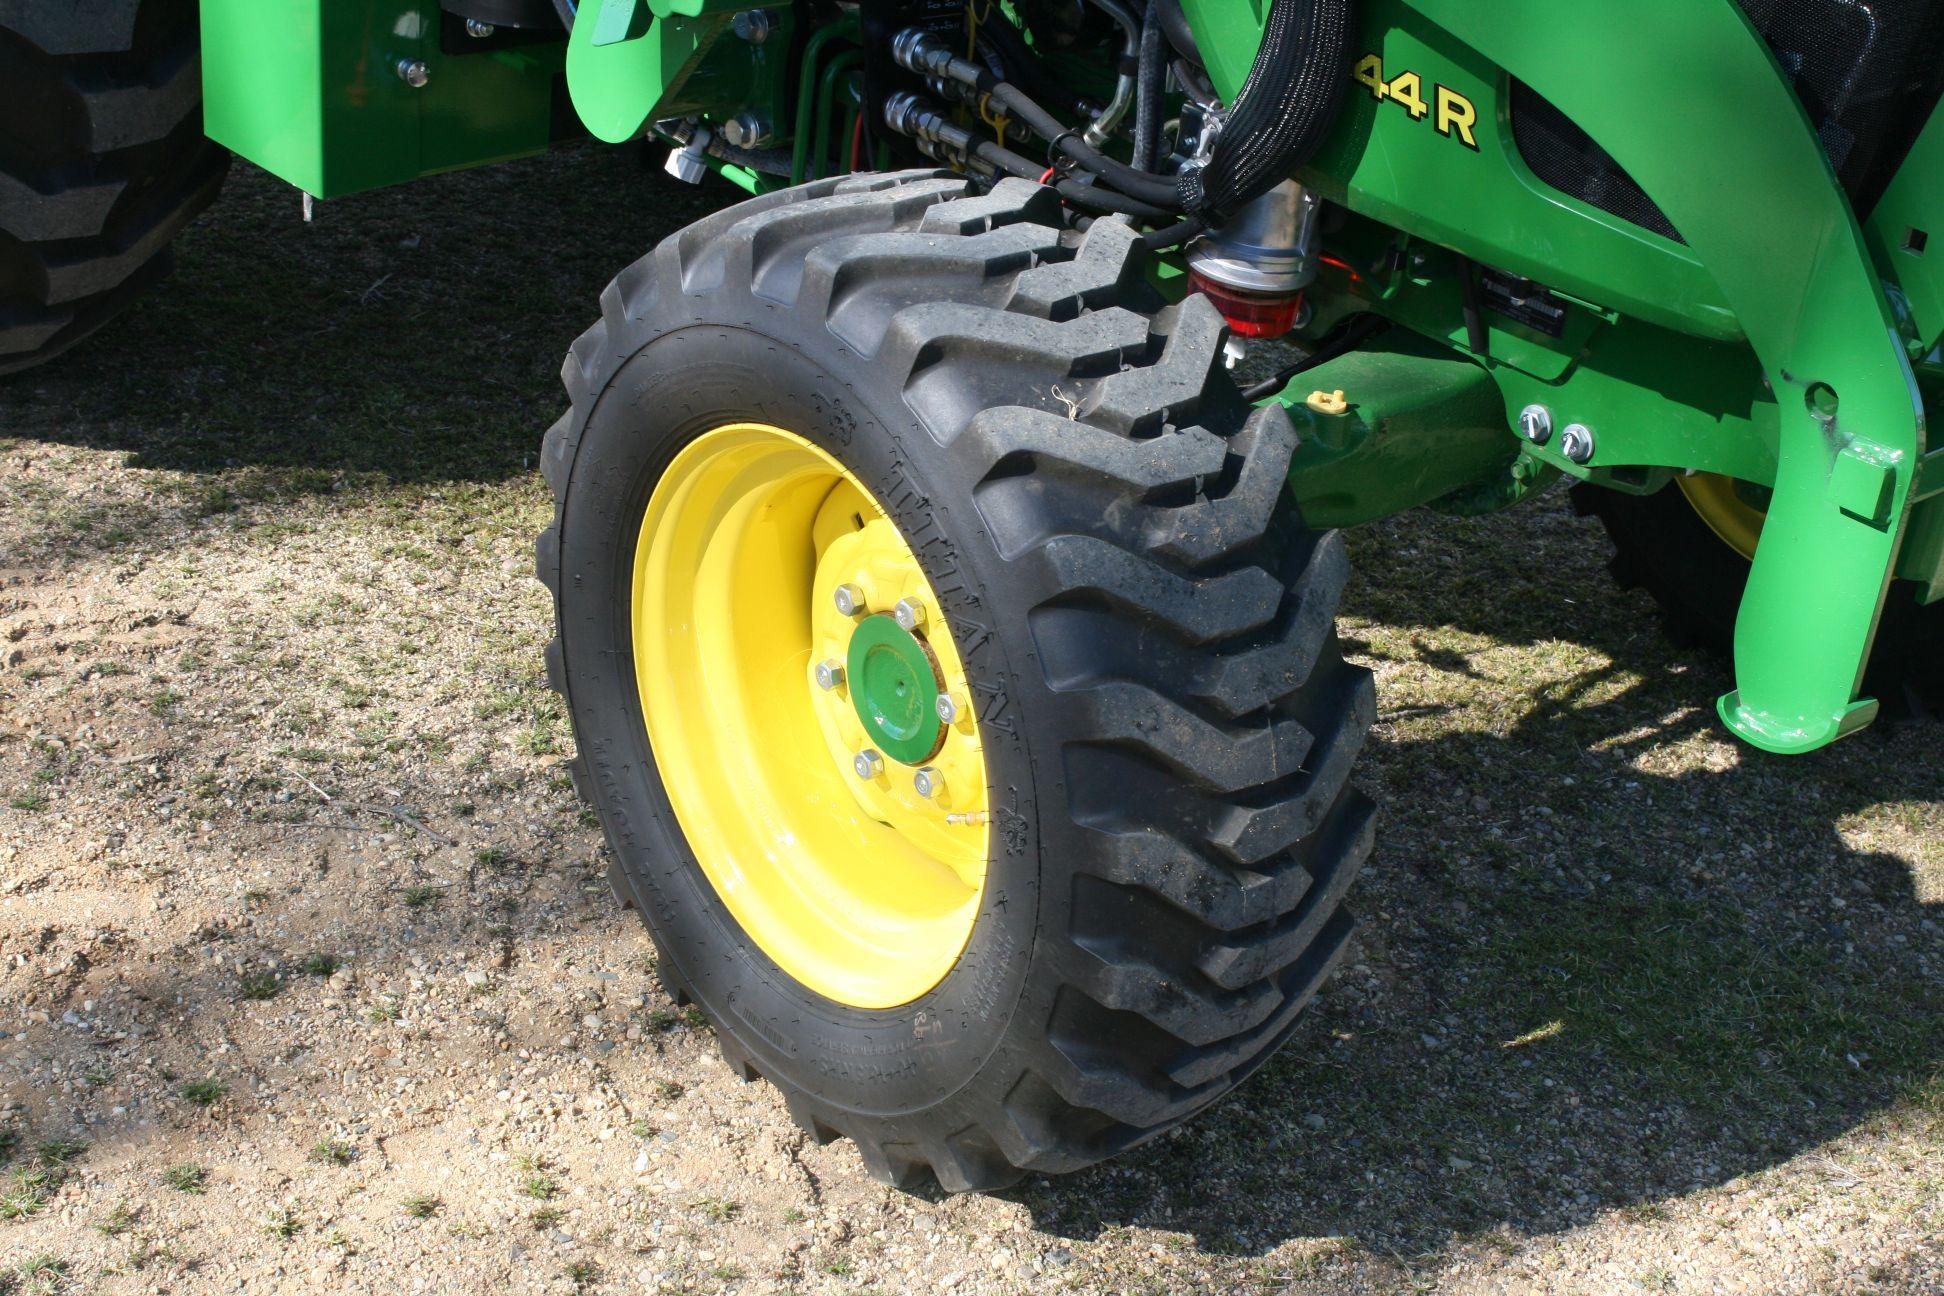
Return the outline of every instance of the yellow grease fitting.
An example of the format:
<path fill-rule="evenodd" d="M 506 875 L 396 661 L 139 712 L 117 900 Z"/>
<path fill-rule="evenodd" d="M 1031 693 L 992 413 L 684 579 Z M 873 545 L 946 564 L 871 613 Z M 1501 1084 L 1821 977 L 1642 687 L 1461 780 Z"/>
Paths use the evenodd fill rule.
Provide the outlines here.
<path fill-rule="evenodd" d="M 980 906 L 989 848 L 985 764 L 960 657 L 912 551 L 875 501 L 837 460 L 796 434 L 762 424 L 730 424 L 707 432 L 679 452 L 651 493 L 636 547 L 632 610 L 636 680 L 655 763 L 682 830 L 708 881 L 751 940 L 792 977 L 824 998 L 862 1009 L 890 1008 L 914 1000 L 940 982 L 964 950 Z M 862 586 L 873 611 L 914 596 L 932 613 L 922 630 L 961 712 L 933 764 L 944 774 L 945 794 L 929 800 L 916 794 L 912 769 L 892 761 L 871 781 L 858 778 L 852 760 L 868 741 L 843 686 L 826 693 L 813 679 L 817 661 L 844 658 L 852 620 L 836 611 L 832 591 L 846 580 Z"/>

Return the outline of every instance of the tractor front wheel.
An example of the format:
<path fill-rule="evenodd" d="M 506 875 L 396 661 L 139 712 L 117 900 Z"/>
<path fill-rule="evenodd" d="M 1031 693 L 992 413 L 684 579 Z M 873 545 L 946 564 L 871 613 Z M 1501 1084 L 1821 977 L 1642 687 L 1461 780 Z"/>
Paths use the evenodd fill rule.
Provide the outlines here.
<path fill-rule="evenodd" d="M 1242 403 L 1222 364 L 1223 322 L 1200 298 L 1169 306 L 1147 283 L 1145 250 L 1124 224 L 1066 229 L 1052 191 L 1011 179 L 980 196 L 959 178 L 920 173 L 825 181 L 746 202 L 679 233 L 617 277 L 564 368 L 573 407 L 548 434 L 542 458 L 558 509 L 537 556 L 559 618 L 549 675 L 567 699 L 579 747 L 577 778 L 605 825 L 618 893 L 646 919 L 671 991 L 705 1010 L 734 1069 L 774 1081 L 796 1120 L 817 1137 L 850 1136 L 877 1177 L 899 1184 L 928 1168 L 947 1190 L 981 1189 L 1090 1164 L 1173 1125 L 1230 1090 L 1285 1038 L 1350 937 L 1342 897 L 1369 849 L 1372 806 L 1348 781 L 1374 711 L 1370 675 L 1341 660 L 1332 622 L 1346 567 L 1339 539 L 1302 528 L 1284 484 L 1296 438 L 1284 412 Z"/>

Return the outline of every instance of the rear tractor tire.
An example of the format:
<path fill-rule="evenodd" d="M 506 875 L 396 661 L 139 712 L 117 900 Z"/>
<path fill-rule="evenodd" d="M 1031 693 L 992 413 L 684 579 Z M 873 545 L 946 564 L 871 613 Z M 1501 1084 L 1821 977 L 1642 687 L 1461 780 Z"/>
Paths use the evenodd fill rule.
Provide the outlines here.
<path fill-rule="evenodd" d="M 1676 479 L 1652 495 L 1639 496 L 1588 485 L 1575 486 L 1572 496 L 1576 512 L 1599 519 L 1615 550 L 1609 569 L 1622 589 L 1642 589 L 1657 603 L 1668 638 L 1679 647 L 1698 647 L 1724 662 L 1732 662 L 1734 626 L 1765 517 L 1763 491 L 1711 473 Z M 1944 713 L 1944 602 L 1922 606 L 1909 582 L 1894 582 L 1889 590 L 1861 687 L 1864 694 L 1878 699 L 1887 718 L 1898 719 Z"/>
<path fill-rule="evenodd" d="M 1096 1162 L 1176 1124 L 1232 1089 L 1289 1036 L 1353 930 L 1341 899 L 1369 851 L 1373 806 L 1348 780 L 1375 710 L 1369 673 L 1342 661 L 1332 621 L 1347 569 L 1338 536 L 1303 529 L 1284 484 L 1296 437 L 1284 411 L 1243 403 L 1222 364 L 1223 321 L 1201 298 L 1169 306 L 1149 285 L 1138 237 L 1110 220 L 1074 233 L 1050 190 L 1012 179 L 981 195 L 960 178 L 911 173 L 824 181 L 748 201 L 679 232 L 615 279 L 563 368 L 573 407 L 547 435 L 542 459 L 557 515 L 538 545 L 538 572 L 557 602 L 549 677 L 567 699 L 580 751 L 576 777 L 605 825 L 618 893 L 645 918 L 671 992 L 705 1011 L 734 1070 L 776 1083 L 794 1119 L 817 1138 L 851 1137 L 875 1177 L 901 1186 L 928 1169 L 947 1190 L 987 1189 Z"/>
<path fill-rule="evenodd" d="M 203 136 L 197 8 L 193 0 L 99 0 L 77 5 L 50 0 L 0 0 L 0 248 L 0 376 L 35 366 L 70 348 L 111 318 L 171 268 L 170 243 L 183 226 L 214 199 L 226 174 L 228 154 Z"/>

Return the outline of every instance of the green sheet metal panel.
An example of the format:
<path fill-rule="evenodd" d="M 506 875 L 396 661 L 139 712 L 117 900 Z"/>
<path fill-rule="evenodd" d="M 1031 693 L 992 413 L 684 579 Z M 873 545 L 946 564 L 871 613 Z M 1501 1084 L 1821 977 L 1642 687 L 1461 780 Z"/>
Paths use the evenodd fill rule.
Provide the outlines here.
<path fill-rule="evenodd" d="M 565 41 L 459 53 L 441 51 L 441 12 L 434 0 L 202 0 L 205 131 L 216 142 L 317 197 L 333 197 L 456 168 L 532 154 L 546 149 L 550 136 L 554 82 L 563 65 Z M 416 88 L 399 75 L 399 66 L 415 61 L 425 64 L 427 83 Z"/>

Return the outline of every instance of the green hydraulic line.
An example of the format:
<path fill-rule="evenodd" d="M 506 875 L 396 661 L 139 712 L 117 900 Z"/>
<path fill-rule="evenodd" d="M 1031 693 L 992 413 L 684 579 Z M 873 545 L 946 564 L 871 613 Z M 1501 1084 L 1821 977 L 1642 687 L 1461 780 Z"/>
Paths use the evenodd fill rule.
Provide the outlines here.
<path fill-rule="evenodd" d="M 816 121 L 813 146 L 813 174 L 819 176 L 823 174 L 824 151 L 827 144 L 833 104 L 836 96 L 838 80 L 858 65 L 863 59 L 862 51 L 849 50 L 832 57 L 820 81 L 816 102 Z"/>
<path fill-rule="evenodd" d="M 802 183 L 806 178 L 810 137 L 803 124 L 811 119 L 816 88 L 816 67 L 824 46 L 833 39 L 858 40 L 859 24 L 854 12 L 849 12 L 837 21 L 822 27 L 809 38 L 803 52 L 796 107 L 792 125 L 794 134 L 791 184 Z"/>

